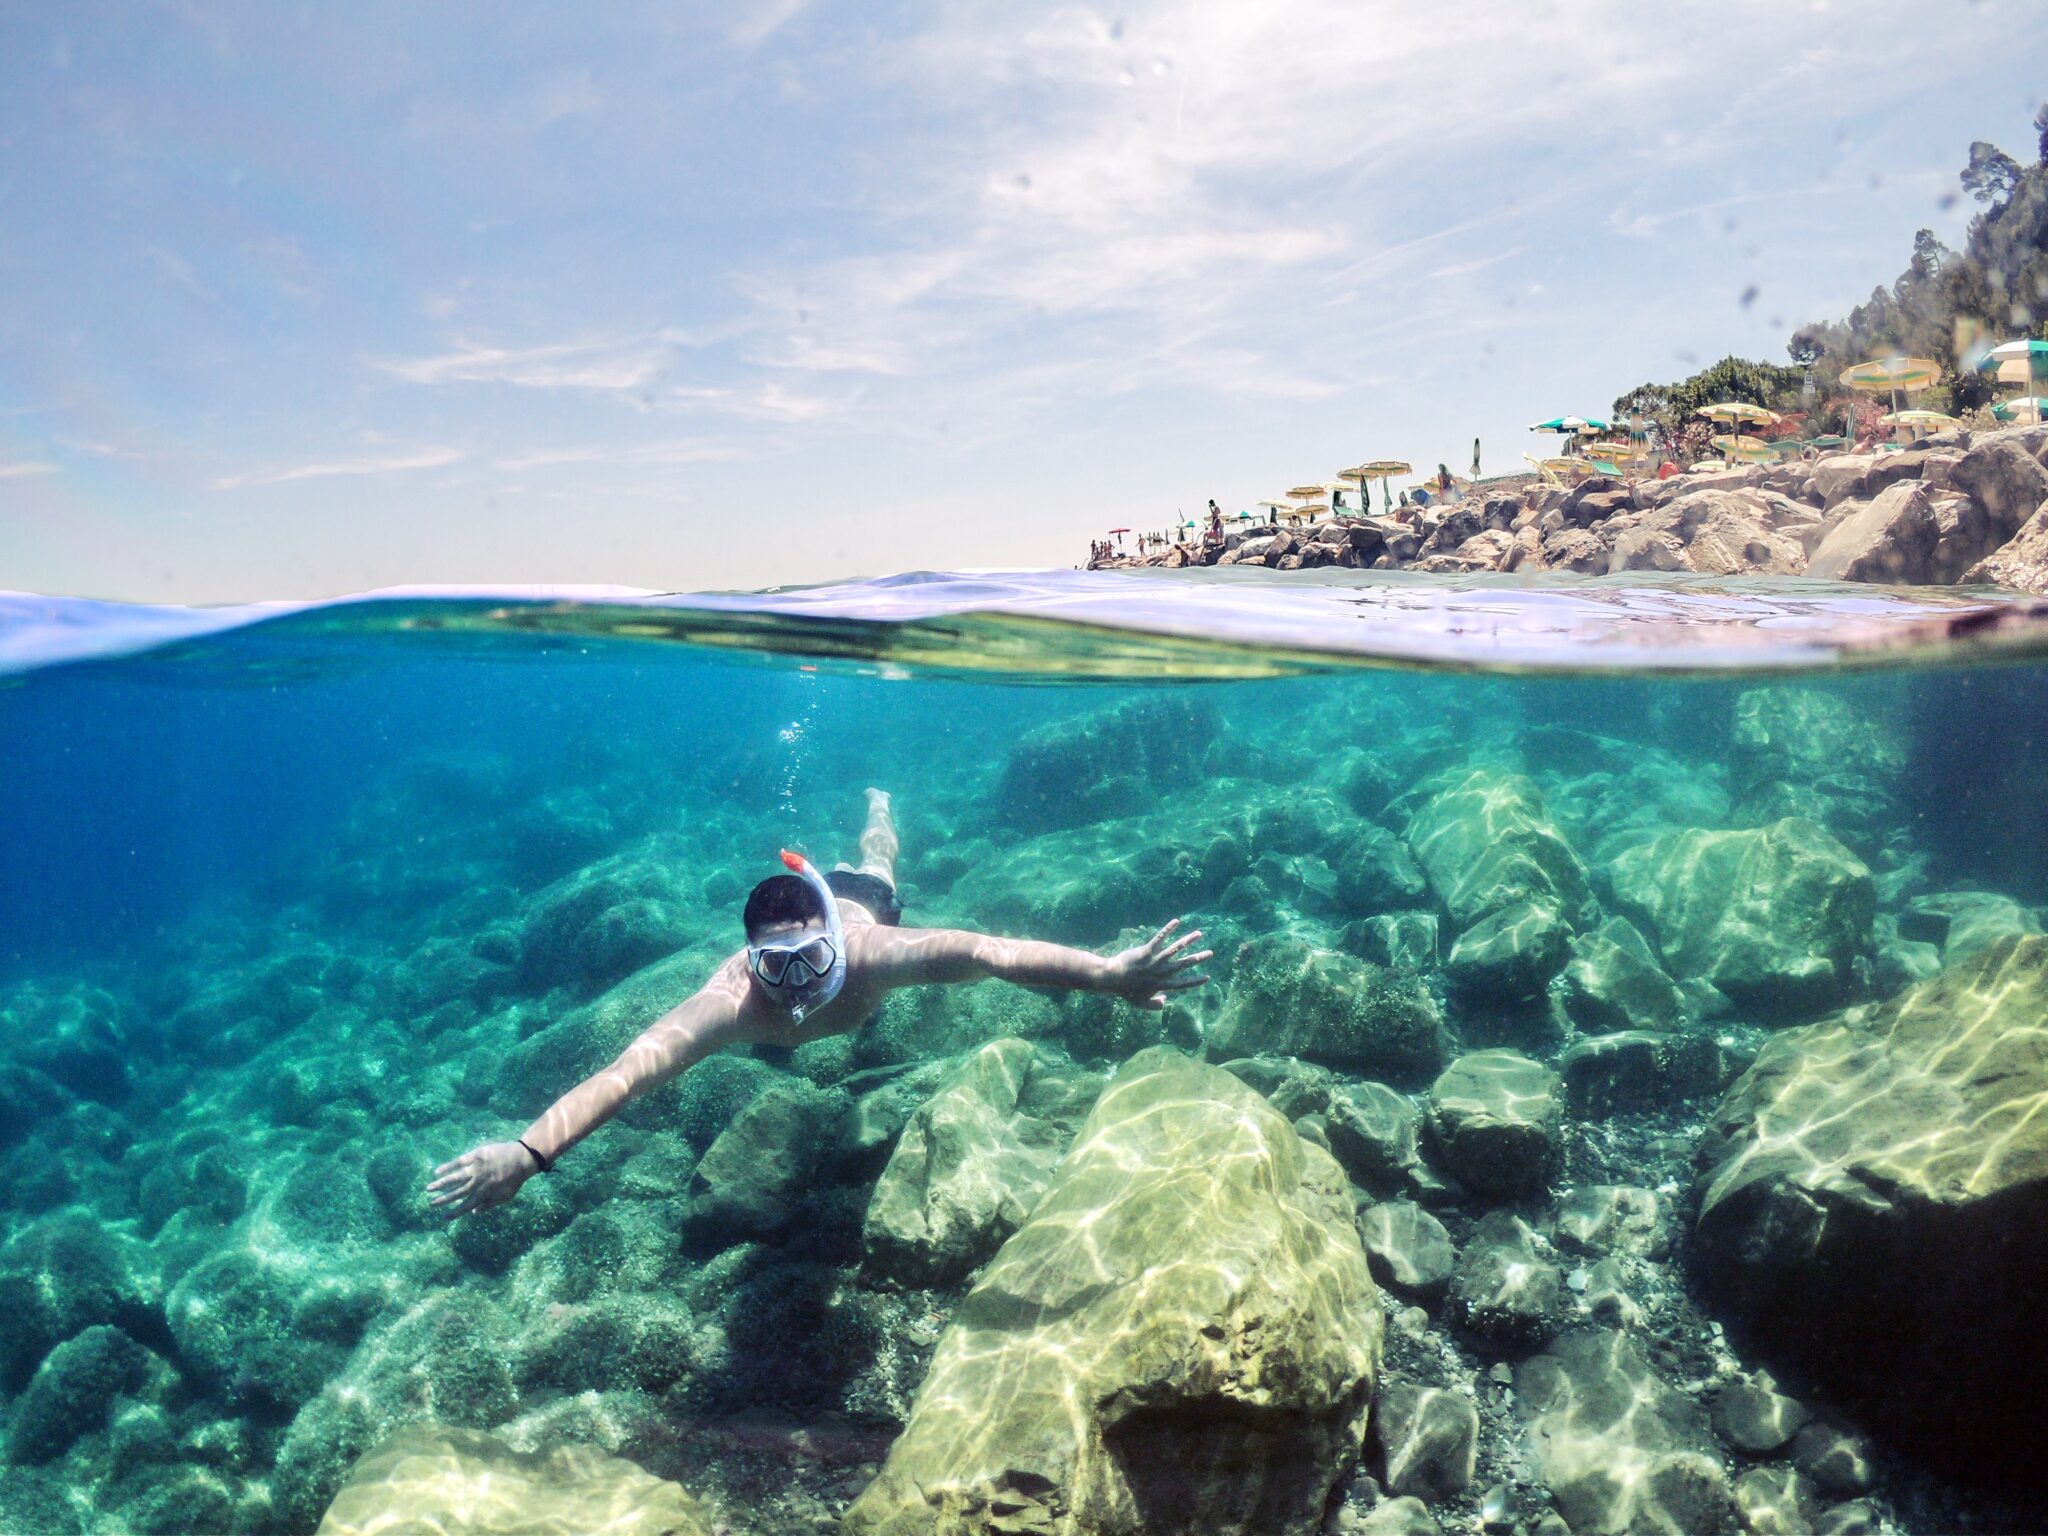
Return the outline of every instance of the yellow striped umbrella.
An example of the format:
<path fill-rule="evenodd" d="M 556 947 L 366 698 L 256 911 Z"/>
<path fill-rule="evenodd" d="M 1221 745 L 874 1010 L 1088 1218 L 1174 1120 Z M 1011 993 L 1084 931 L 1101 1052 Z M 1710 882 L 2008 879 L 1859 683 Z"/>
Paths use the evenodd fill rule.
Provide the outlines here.
<path fill-rule="evenodd" d="M 1889 413 L 1880 419 L 1884 424 L 1933 431 L 1959 427 L 1961 423 L 1958 418 L 1936 411 L 1915 409 Z"/>
<path fill-rule="evenodd" d="M 1326 494 L 1326 487 L 1320 484 L 1298 486 L 1289 490 L 1286 494 L 1289 498 L 1298 500 L 1319 498 Z"/>
<path fill-rule="evenodd" d="M 1756 462 L 1776 457 L 1774 451 L 1766 440 L 1746 435 L 1724 435 L 1712 437 L 1712 445 L 1728 459 Z"/>
<path fill-rule="evenodd" d="M 1844 370 L 1839 381 L 1848 388 L 1871 393 L 1886 392 L 1891 394 L 1894 411 L 1898 408 L 1898 393 L 1922 390 L 1937 382 L 1941 374 L 1941 364 L 1931 359 L 1894 356 L 1869 360 Z"/>
<path fill-rule="evenodd" d="M 1762 407 L 1747 402 L 1725 401 L 1701 407 L 1696 414 L 1714 421 L 1735 424 L 1773 425 L 1781 419 L 1778 415 Z"/>

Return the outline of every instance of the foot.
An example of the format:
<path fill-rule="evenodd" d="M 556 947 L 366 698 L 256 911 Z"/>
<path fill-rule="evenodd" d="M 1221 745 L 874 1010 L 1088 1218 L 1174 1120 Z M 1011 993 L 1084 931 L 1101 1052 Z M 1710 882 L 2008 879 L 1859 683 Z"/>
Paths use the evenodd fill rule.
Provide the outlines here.
<path fill-rule="evenodd" d="M 871 814 L 877 811 L 887 811 L 891 808 L 892 798 L 889 793 L 870 786 L 864 792 L 868 810 Z"/>

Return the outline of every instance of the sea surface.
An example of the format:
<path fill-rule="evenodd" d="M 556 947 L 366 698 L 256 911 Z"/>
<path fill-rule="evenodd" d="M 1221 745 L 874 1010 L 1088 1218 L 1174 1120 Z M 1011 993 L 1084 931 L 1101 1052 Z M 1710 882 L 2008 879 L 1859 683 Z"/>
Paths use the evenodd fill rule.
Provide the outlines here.
<path fill-rule="evenodd" d="M 1250 572 L 933 574 L 765 594 L 413 589 L 334 601 L 195 611 L 0 594 L 0 1531 L 313 1531 L 364 1455 L 426 1425 L 485 1432 L 509 1455 L 588 1445 L 685 1487 L 716 1530 L 922 1530 L 889 1467 L 946 1478 L 944 1414 L 1001 1416 L 1002 1364 L 971 1394 L 920 1394 L 1010 1250 L 1083 1142 L 1115 1132 L 1104 1086 L 1167 1070 L 1203 1103 L 1247 1092 L 1285 1166 L 1335 1167 L 1354 1220 L 1322 1221 L 1335 1264 L 1372 1269 L 1380 1318 L 1369 1338 L 1303 1300 L 1302 1335 L 1355 1362 L 1347 1408 L 1281 1402 L 1282 1439 L 1176 1437 L 1237 1389 L 1149 1385 L 1150 1451 L 1107 1428 L 1023 1468 L 1055 1484 L 1081 1460 L 1141 1491 L 1202 1445 L 1174 1529 L 1441 1530 L 2048 1530 L 2039 1448 L 2048 1216 L 2048 619 L 2039 603 L 1975 591 L 1664 580 L 1515 583 Z M 998 983 L 902 991 L 859 1030 L 795 1047 L 724 1052 L 630 1107 L 500 1210 L 448 1224 L 425 1201 L 435 1165 L 522 1129 L 741 946 L 740 907 L 784 847 L 855 863 L 869 785 L 894 797 L 904 920 L 1116 952 L 1174 918 L 1203 931 L 1210 982 L 1158 1012 Z M 930 1105 L 999 1057 L 1023 1074 L 943 1156 Z M 1223 1227 L 1098 1256 L 1113 1287 L 1236 1237 Z M 1229 1465 L 1280 1460 L 1294 1502 L 1233 1504 Z M 974 1204 L 940 1177 L 948 1155 L 1006 1195 Z M 1054 1325 L 1021 1306 L 1005 1337 Z"/>

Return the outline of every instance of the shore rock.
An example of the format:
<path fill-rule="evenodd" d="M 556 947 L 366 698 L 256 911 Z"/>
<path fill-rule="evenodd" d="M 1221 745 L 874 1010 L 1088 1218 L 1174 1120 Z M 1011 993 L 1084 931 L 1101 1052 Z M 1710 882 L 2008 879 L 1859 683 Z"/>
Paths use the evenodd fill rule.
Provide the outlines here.
<path fill-rule="evenodd" d="M 1648 927 L 1675 974 L 1705 979 L 1738 1004 L 1770 1017 L 1811 1011 L 1845 999 L 1854 985 L 1852 961 L 1870 949 L 1876 898 L 1871 871 L 1823 828 L 1802 818 L 1787 818 L 1757 829 L 1673 832 L 1620 854 L 1609 868 L 1617 904 Z"/>
<path fill-rule="evenodd" d="M 2001 938 L 1884 1004 L 1773 1037 L 1715 1112 L 1702 1147 L 1697 1251 L 1702 1282 L 1753 1329 L 1766 1348 L 1831 1383 L 1921 1453 L 1979 1476 L 2033 1476 L 2032 1430 L 2009 1410 L 2048 1377 L 2048 1335 L 2037 1325 L 2041 1276 L 2048 1273 L 2048 961 L 2048 937 Z"/>
<path fill-rule="evenodd" d="M 871 1264 L 879 1271 L 911 1285 L 932 1286 L 959 1278 L 987 1258 L 1026 1217 L 1045 1187 L 1062 1142 L 1058 1126 L 1018 1113 L 1018 1100 L 1035 1061 L 1030 1042 L 1011 1038 L 989 1044 L 967 1062 L 953 1083 L 912 1114 L 875 1188 L 863 1224 L 863 1238 Z"/>
<path fill-rule="evenodd" d="M 1046 1194 L 958 1308 L 881 1473 L 845 1514 L 848 1536 L 1007 1530 L 1057 1536 L 1173 1530 L 1315 1533 L 1333 1486 L 1360 1450 L 1379 1364 L 1382 1321 L 1341 1170 L 1233 1075 L 1157 1048 L 1133 1057 L 1105 1090 Z"/>
<path fill-rule="evenodd" d="M 379 1536 L 396 1531 L 460 1532 L 464 1536 L 536 1536 L 555 1531 L 605 1536 L 712 1536 L 715 1526 L 708 1510 L 677 1484 L 654 1477 L 631 1462 L 581 1445 L 534 1453 L 520 1453 L 497 1435 L 439 1425 L 419 1425 L 398 1432 L 361 1460 L 321 1521 L 317 1536 Z"/>
<path fill-rule="evenodd" d="M 1973 446 L 1949 472 L 1949 484 L 1969 498 L 1985 519 L 1978 534 L 1982 548 L 1965 563 L 1990 555 L 2011 540 L 2048 499 L 2048 470 L 2014 435 L 2000 434 Z"/>
<path fill-rule="evenodd" d="M 1428 1127 L 1444 1168 L 1473 1189 L 1492 1194 L 1513 1194 L 1543 1185 L 1557 1166 L 1561 1152 L 1563 1102 L 1558 1074 L 1518 1052 L 1496 1048 L 1462 1056 L 1440 1075 L 1428 1093 Z"/>
<path fill-rule="evenodd" d="M 2044 503 L 2007 542 L 1963 572 L 1959 579 L 1969 584 L 1992 584 L 2012 590 L 2036 594 L 2048 594 L 2048 503 Z"/>

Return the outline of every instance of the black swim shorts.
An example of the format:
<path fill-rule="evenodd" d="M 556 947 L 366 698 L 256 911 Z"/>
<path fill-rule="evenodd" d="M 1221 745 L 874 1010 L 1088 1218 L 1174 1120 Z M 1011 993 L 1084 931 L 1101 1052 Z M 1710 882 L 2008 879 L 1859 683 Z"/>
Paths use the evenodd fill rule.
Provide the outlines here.
<path fill-rule="evenodd" d="M 825 874 L 826 883 L 837 898 L 857 903 L 873 914 L 878 924 L 885 926 L 901 926 L 902 909 L 893 885 L 879 877 L 860 871 L 836 870 Z"/>

